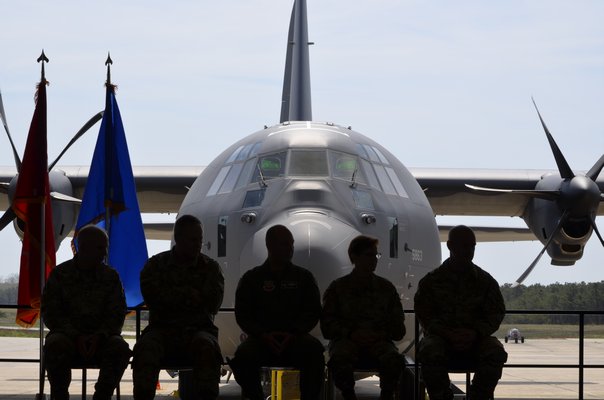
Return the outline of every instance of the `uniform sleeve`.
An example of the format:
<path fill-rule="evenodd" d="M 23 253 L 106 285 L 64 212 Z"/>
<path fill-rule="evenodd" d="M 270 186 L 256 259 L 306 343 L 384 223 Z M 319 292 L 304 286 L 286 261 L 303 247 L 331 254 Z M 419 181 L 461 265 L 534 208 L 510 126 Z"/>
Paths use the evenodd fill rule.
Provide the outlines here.
<path fill-rule="evenodd" d="M 397 341 L 402 339 L 406 332 L 404 311 L 402 305 L 399 295 L 395 287 L 391 284 L 390 291 L 390 298 L 389 311 L 390 317 L 388 321 L 388 329 L 389 339 Z"/>
<path fill-rule="evenodd" d="M 443 320 L 438 317 L 438 310 L 435 309 L 433 298 L 434 294 L 432 288 L 432 275 L 429 274 L 420 280 L 417 291 L 414 298 L 414 304 L 416 316 L 425 332 L 433 335 L 442 336 L 447 329 L 446 325 Z"/>
<path fill-rule="evenodd" d="M 213 260 L 209 261 L 206 261 L 210 267 L 209 277 L 204 282 L 201 294 L 206 310 L 213 315 L 217 314 L 223 301 L 224 293 L 224 277 L 218 263 Z"/>
<path fill-rule="evenodd" d="M 126 302 L 123 287 L 119 278 L 119 275 L 112 269 L 108 284 L 111 286 L 105 307 L 103 319 L 99 333 L 107 337 L 113 335 L 117 335 L 121 334 L 127 310 Z"/>
<path fill-rule="evenodd" d="M 45 285 L 42 298 L 41 307 L 41 313 L 43 321 L 50 331 L 60 332 L 65 334 L 70 337 L 76 337 L 79 333 L 72 323 L 69 315 L 65 313 L 62 295 L 60 277 L 60 271 L 55 268 L 51 273 L 48 280 Z"/>
<path fill-rule="evenodd" d="M 305 283 L 302 285 L 303 289 L 303 299 L 301 308 L 299 311 L 298 316 L 295 320 L 293 325 L 294 333 L 308 333 L 316 326 L 319 321 L 321 314 L 321 299 L 319 289 L 313 274 L 305 270 L 300 279 Z"/>
<path fill-rule="evenodd" d="M 258 336 L 267 331 L 266 328 L 259 323 L 256 317 L 256 311 L 258 308 L 254 292 L 255 286 L 255 281 L 251 270 L 245 273 L 240 280 L 236 291 L 235 302 L 235 313 L 236 321 L 244 332 L 251 336 Z"/>
<path fill-rule="evenodd" d="M 341 316 L 339 302 L 340 300 L 337 291 L 337 285 L 336 281 L 333 281 L 325 292 L 323 298 L 323 306 L 320 324 L 322 334 L 326 339 L 335 340 L 348 337 L 351 332 L 351 326 Z"/>
<path fill-rule="evenodd" d="M 505 304 L 498 284 L 496 280 L 489 275 L 486 286 L 487 286 L 485 297 L 483 304 L 483 311 L 480 319 L 476 321 L 475 329 L 480 337 L 486 337 L 491 335 L 499 329 L 499 327 L 505 316 Z"/>

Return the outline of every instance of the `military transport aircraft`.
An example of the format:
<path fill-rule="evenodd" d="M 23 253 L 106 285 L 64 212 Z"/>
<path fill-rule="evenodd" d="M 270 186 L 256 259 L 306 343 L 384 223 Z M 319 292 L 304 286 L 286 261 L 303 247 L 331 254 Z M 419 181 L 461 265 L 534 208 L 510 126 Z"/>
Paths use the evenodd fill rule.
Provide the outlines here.
<path fill-rule="evenodd" d="M 269 227 L 278 223 L 287 226 L 295 236 L 295 263 L 305 266 L 314 273 L 322 291 L 333 280 L 352 269 L 346 251 L 350 239 L 361 233 L 379 238 L 383 255 L 376 272 L 392 281 L 398 289 L 406 309 L 413 309 L 413 298 L 419 279 L 441 262 L 441 245 L 450 227 L 437 226 L 434 215 L 518 216 L 526 222 L 528 229 L 475 227 L 479 241 L 541 240 L 544 249 L 517 282 L 522 282 L 544 252 L 548 252 L 553 264 L 570 265 L 581 259 L 584 246 L 594 231 L 604 246 L 594 218 L 604 214 L 603 200 L 604 178 L 598 176 L 604 164 L 604 156 L 585 174 L 571 170 L 542 119 L 543 127 L 557 163 L 558 170 L 508 170 L 408 169 L 383 145 L 346 126 L 312 120 L 306 5 L 305 0 L 295 0 L 289 30 L 280 123 L 249 135 L 226 149 L 206 167 L 133 167 L 141 212 L 192 214 L 200 218 L 204 225 L 205 252 L 220 262 L 226 278 L 224 307 L 232 307 L 237 283 L 242 273 L 265 260 L 264 234 Z M 54 161 L 50 175 L 54 224 L 57 245 L 69 235 L 75 225 L 77 210 L 72 198 L 82 198 L 88 167 L 55 168 Z M 231 314 L 220 314 L 218 320 L 224 354 L 232 354 L 242 334 Z M 1 196 L 0 206 L 7 211 L 0 219 L 1 229 L 14 220 L 8 204 L 15 186 L 16 168 L 2 168 L 0 172 L 1 187 L 9 196 Z M 147 239 L 171 239 L 172 224 L 146 224 Z M 19 223 L 15 219 L 14 228 L 20 233 Z M 19 158 L 14 149 L 17 166 Z"/>

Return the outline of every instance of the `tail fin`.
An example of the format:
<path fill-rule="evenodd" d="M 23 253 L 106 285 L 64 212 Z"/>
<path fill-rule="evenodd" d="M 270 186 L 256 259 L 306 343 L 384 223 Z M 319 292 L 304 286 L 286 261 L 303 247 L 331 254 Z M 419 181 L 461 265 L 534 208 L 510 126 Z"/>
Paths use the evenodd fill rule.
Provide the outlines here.
<path fill-rule="evenodd" d="M 291 17 L 288 37 L 287 52 L 283 86 L 282 103 L 280 122 L 291 121 L 312 121 L 312 114 L 310 80 L 309 53 L 309 46 L 313 44 L 308 41 L 307 9 L 305 0 L 295 0 Z"/>

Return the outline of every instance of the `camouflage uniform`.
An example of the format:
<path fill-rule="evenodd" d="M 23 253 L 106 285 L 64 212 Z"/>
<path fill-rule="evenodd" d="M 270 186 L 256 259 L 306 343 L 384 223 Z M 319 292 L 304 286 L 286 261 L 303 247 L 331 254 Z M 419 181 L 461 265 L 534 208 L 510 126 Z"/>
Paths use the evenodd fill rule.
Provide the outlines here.
<path fill-rule="evenodd" d="M 354 387 L 353 367 L 361 363 L 377 364 L 380 376 L 380 386 L 383 392 L 393 393 L 396 389 L 396 384 L 404 366 L 404 359 L 392 341 L 402 339 L 405 333 L 404 314 L 400 298 L 393 284 L 384 278 L 374 275 L 367 280 L 360 281 L 352 273 L 332 282 L 324 294 L 323 311 L 321 319 L 321 329 L 324 337 L 330 340 L 330 359 L 328 364 L 336 386 L 344 393 L 352 391 Z M 366 329 L 383 335 L 384 339 L 367 346 L 360 346 L 350 339 L 350 334 L 359 329 Z"/>
<path fill-rule="evenodd" d="M 245 273 L 240 281 L 236 292 L 235 313 L 237 323 L 249 337 L 236 349 L 235 358 L 229 363 L 245 396 L 253 400 L 259 400 L 263 398 L 260 382 L 260 366 L 292 366 L 301 370 L 300 385 L 302 399 L 318 399 L 324 378 L 324 361 L 322 344 L 309 334 L 319 320 L 321 309 L 319 289 L 312 273 L 305 269 L 291 264 L 278 275 L 271 271 L 270 266 L 266 263 Z M 272 353 L 261 337 L 265 332 L 286 332 L 294 335 L 287 349 L 279 356 Z"/>
<path fill-rule="evenodd" d="M 219 264 L 214 260 L 203 254 L 190 264 L 178 264 L 173 257 L 172 251 L 166 251 L 149 259 L 141 273 L 141 289 L 145 302 L 149 309 L 149 324 L 135 346 L 133 364 L 134 398 L 138 400 L 153 399 L 162 361 L 175 360 L 193 365 L 193 398 L 216 399 L 218 394 L 222 358 L 218 342 L 218 329 L 214 324 L 214 318 L 221 305 L 224 292 L 224 280 Z"/>
<path fill-rule="evenodd" d="M 128 345 L 120 335 L 127 310 L 122 286 L 117 272 L 106 265 L 88 270 L 78 264 L 77 254 L 73 259 L 60 264 L 51 273 L 44 289 L 41 310 L 43 320 L 50 331 L 46 338 L 44 347 L 45 365 L 51 387 L 51 395 L 54 400 L 69 399 L 68 387 L 71 381 L 71 366 L 79 360 L 84 361 L 77 351 L 77 340 L 79 336 L 93 334 L 101 335 L 93 360 L 100 368 L 99 377 L 95 387 L 94 399 L 109 399 L 121 378 L 130 358 L 130 350 Z"/>
<path fill-rule="evenodd" d="M 446 260 L 440 267 L 426 275 L 420 282 L 415 297 L 415 311 L 424 330 L 424 338 L 421 343 L 418 356 L 422 364 L 422 375 L 431 399 L 453 399 L 446 367 L 460 360 L 468 360 L 478 365 L 470 390 L 471 399 L 479 400 L 492 398 L 495 387 L 501 376 L 503 365 L 507 360 L 507 354 L 498 339 L 491 336 L 499 327 L 505 315 L 505 305 L 498 284 L 492 276 L 474 264 L 463 272 L 452 271 L 451 260 Z M 474 330 L 477 334 L 476 343 L 470 351 L 459 354 L 454 352 L 442 333 L 455 328 L 465 328 Z"/>

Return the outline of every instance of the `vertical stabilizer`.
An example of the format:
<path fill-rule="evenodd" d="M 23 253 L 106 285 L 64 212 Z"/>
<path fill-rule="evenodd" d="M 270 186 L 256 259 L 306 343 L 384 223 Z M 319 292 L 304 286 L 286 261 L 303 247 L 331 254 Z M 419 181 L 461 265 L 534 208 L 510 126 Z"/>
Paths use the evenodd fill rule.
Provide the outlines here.
<path fill-rule="evenodd" d="M 312 114 L 310 81 L 309 50 L 308 31 L 306 0 L 295 0 L 291 17 L 288 37 L 286 63 L 284 77 L 280 122 L 291 121 L 312 121 Z"/>

